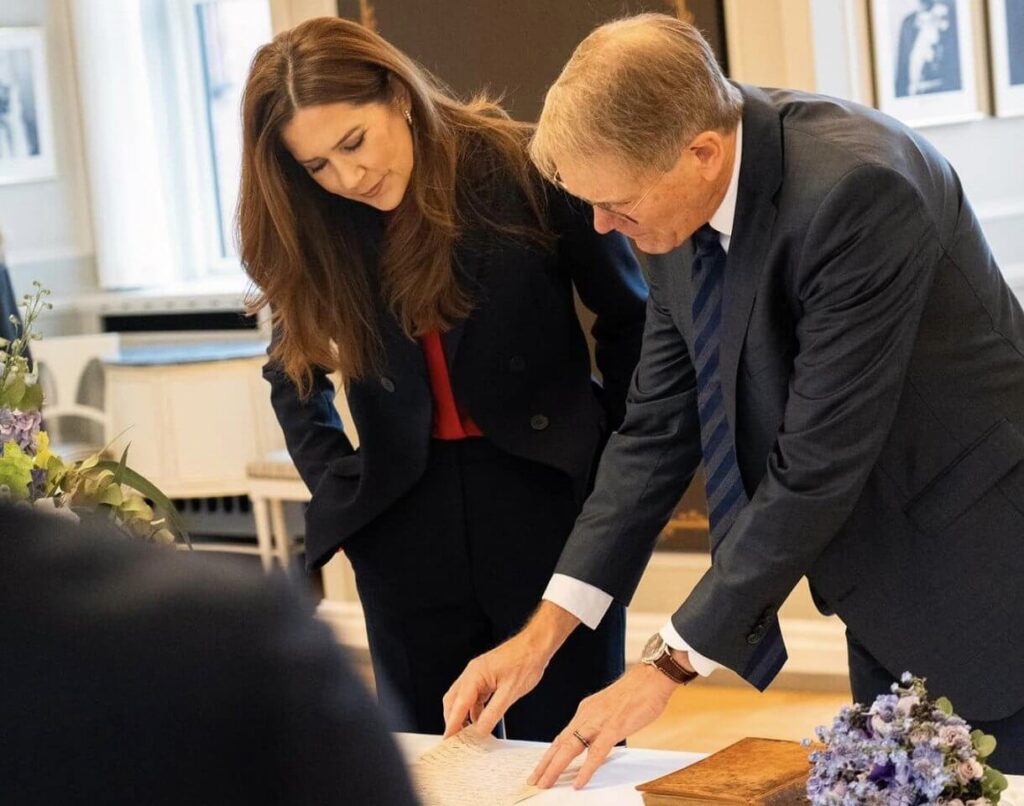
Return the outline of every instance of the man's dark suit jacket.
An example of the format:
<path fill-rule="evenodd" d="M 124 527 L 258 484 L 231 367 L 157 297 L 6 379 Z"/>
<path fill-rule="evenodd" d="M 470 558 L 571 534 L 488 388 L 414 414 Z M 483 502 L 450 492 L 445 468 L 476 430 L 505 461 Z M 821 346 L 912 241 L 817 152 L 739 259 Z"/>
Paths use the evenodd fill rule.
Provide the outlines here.
<path fill-rule="evenodd" d="M 763 689 L 786 660 L 775 612 L 805 573 L 821 607 L 836 612 L 859 641 L 895 676 L 906 670 L 928 677 L 930 690 L 950 697 L 961 713 L 984 721 L 1004 717 L 1024 707 L 1024 394 L 1024 314 L 1004 281 L 952 167 L 923 138 L 887 117 L 854 104 L 797 92 L 741 87 L 744 97 L 742 158 L 735 220 L 724 277 L 720 367 L 722 387 L 749 504 L 721 543 L 712 546 L 713 565 L 672 618 L 677 631 L 700 653 L 730 667 Z M 658 534 L 699 462 L 701 453 L 692 354 L 691 246 L 690 242 L 671 253 L 651 258 L 649 303 L 642 357 L 631 387 L 626 418 L 604 452 L 596 485 L 556 570 L 595 585 L 625 602 L 631 598 Z"/>
<path fill-rule="evenodd" d="M 443 335 L 453 391 L 461 410 L 470 415 L 488 439 L 504 451 L 566 472 L 581 504 L 589 488 L 598 452 L 609 430 L 621 422 L 630 378 L 639 356 L 647 291 L 638 263 L 627 241 L 618 234 L 598 235 L 593 229 L 589 208 L 553 190 L 549 193 L 548 222 L 558 241 L 550 251 L 479 228 L 465 232 L 456 248 L 455 260 L 465 287 L 477 305 L 470 315 Z M 385 352 L 384 373 L 352 381 L 346 393 L 361 445 L 356 452 L 344 433 L 333 403 L 335 389 L 323 371 L 315 371 L 312 395 L 303 402 L 294 385 L 272 361 L 263 372 L 271 386 L 271 398 L 291 456 L 313 496 L 306 514 L 307 565 L 314 568 L 326 562 L 347 538 L 378 515 L 416 483 L 425 471 L 432 427 L 432 399 L 422 346 L 404 335 L 394 317 L 383 309 L 379 315 Z M 596 362 L 603 376 L 603 390 L 592 384 L 588 349 L 574 308 L 573 287 L 595 315 Z M 528 224 L 527 204 L 510 184 L 505 198 L 495 198 L 489 213 L 507 224 Z M 380 222 L 370 220 L 361 228 L 369 241 L 380 237 Z"/>
<path fill-rule="evenodd" d="M 303 603 L 281 578 L 111 536 L 107 531 L 0 505 L 0 778 L 0 802 L 8 806 L 48 804 L 310 804 L 413 804 L 415 800 L 400 757 L 370 699 L 324 625 L 313 621 L 311 604 Z"/>

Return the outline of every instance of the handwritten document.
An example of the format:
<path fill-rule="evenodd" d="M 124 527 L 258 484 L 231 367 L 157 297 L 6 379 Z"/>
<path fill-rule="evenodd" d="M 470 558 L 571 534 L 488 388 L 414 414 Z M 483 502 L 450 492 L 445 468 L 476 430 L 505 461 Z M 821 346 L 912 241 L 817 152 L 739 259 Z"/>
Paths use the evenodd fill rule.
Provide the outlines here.
<path fill-rule="evenodd" d="M 526 781 L 546 750 L 545 746 L 523 748 L 509 747 L 491 736 L 481 737 L 472 729 L 466 729 L 445 740 L 418 758 L 411 766 L 418 795 L 424 806 L 477 806 L 482 803 L 498 806 L 511 806 L 542 792 L 538 787 L 526 785 Z"/>

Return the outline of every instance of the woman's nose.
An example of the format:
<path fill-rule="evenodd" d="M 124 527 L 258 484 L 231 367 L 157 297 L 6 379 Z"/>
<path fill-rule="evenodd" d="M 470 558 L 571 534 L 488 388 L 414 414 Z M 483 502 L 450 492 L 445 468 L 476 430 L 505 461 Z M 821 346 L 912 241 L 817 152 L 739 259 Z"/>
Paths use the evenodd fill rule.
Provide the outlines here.
<path fill-rule="evenodd" d="M 336 170 L 342 189 L 345 193 L 354 195 L 360 188 L 363 178 L 366 173 L 366 169 L 361 166 L 342 162 L 336 165 Z"/>

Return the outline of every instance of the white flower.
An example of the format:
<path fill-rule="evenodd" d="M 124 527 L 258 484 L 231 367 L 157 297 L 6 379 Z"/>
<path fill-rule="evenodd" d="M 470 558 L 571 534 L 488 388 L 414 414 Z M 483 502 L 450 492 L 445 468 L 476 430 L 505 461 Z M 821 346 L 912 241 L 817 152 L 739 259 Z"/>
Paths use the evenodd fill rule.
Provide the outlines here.
<path fill-rule="evenodd" d="M 972 780 L 981 778 L 983 775 L 983 769 L 980 763 L 975 759 L 970 759 L 960 762 L 956 765 L 955 770 L 956 777 L 962 784 L 966 784 Z"/>
<path fill-rule="evenodd" d="M 871 729 L 874 735 L 884 738 L 888 737 L 892 734 L 893 728 L 893 724 L 882 717 L 878 714 L 871 716 L 870 723 Z"/>
<path fill-rule="evenodd" d="M 915 695 L 906 695 L 899 698 L 897 703 L 896 710 L 901 714 L 905 716 L 909 716 L 911 709 L 920 703 L 920 698 Z"/>

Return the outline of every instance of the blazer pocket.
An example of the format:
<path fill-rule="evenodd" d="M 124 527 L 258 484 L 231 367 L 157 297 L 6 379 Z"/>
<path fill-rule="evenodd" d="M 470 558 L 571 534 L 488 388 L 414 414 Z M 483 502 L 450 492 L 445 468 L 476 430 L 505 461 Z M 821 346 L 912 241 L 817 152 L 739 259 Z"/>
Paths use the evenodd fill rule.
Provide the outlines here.
<path fill-rule="evenodd" d="M 1001 419 L 950 465 L 941 472 L 906 504 L 905 513 L 915 526 L 926 533 L 938 532 L 954 521 L 1024 459 L 1024 437 L 1009 421 Z"/>
<path fill-rule="evenodd" d="M 357 453 L 352 453 L 331 461 L 328 464 L 328 468 L 333 475 L 348 478 L 357 478 L 362 475 L 362 457 Z"/>

